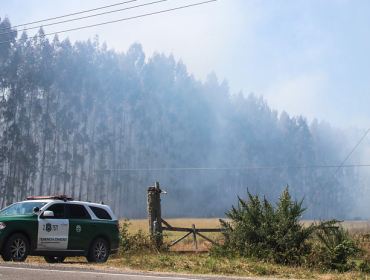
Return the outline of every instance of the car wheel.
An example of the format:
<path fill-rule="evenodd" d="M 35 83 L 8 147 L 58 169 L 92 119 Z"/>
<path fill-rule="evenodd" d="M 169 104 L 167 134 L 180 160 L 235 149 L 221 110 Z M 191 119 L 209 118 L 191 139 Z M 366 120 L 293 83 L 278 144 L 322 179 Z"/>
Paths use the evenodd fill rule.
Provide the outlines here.
<path fill-rule="evenodd" d="M 26 237 L 22 234 L 13 234 L 6 242 L 2 252 L 2 257 L 4 261 L 8 261 L 23 262 L 27 258 L 29 251 L 29 243 Z"/>
<path fill-rule="evenodd" d="M 65 259 L 65 257 L 60 257 L 48 256 L 44 256 L 45 261 L 48 263 L 62 263 Z"/>
<path fill-rule="evenodd" d="M 87 257 L 88 262 L 94 262 L 99 263 L 106 262 L 108 258 L 109 254 L 110 251 L 109 246 L 106 240 L 102 238 L 97 238 L 99 239 L 94 240 L 90 247 Z"/>

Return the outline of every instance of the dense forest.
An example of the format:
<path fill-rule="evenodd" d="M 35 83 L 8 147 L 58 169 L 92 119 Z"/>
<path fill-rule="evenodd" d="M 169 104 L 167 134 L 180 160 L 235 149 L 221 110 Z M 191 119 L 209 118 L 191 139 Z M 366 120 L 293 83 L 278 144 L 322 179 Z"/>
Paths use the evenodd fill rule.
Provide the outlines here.
<path fill-rule="evenodd" d="M 284 112 L 280 114 L 269 107 L 266 100 L 253 94 L 230 94 L 227 81 L 219 82 L 215 73 L 211 73 L 205 81 L 196 80 L 188 71 L 184 63 L 164 54 L 156 53 L 147 58 L 140 43 L 135 43 L 125 52 L 117 52 L 100 43 L 98 37 L 92 40 L 71 42 L 67 39 L 60 41 L 57 35 L 49 41 L 42 28 L 38 32 L 39 37 L 30 37 L 26 34 L 9 33 L 10 21 L 5 17 L 0 25 L 0 54 L 0 208 L 31 195 L 69 194 L 73 199 L 108 203 L 119 218 L 146 218 L 146 189 L 157 181 L 168 194 L 162 197 L 163 217 L 219 217 L 237 202 L 237 196 L 246 197 L 247 189 L 254 195 L 265 195 L 271 201 L 276 200 L 288 184 L 293 197 L 304 198 L 307 205 L 320 194 L 305 214 L 306 218 L 345 218 L 355 202 L 355 194 L 361 192 L 366 181 L 359 168 L 341 168 L 329 184 L 325 185 L 336 170 L 335 166 L 339 166 L 354 146 L 352 135 L 360 133 L 354 128 L 350 133 L 315 119 L 310 125 L 303 116 L 290 116 Z M 359 164 L 359 158 L 351 157 L 352 163 Z M 23 39 L 14 42 L 15 37 Z"/>

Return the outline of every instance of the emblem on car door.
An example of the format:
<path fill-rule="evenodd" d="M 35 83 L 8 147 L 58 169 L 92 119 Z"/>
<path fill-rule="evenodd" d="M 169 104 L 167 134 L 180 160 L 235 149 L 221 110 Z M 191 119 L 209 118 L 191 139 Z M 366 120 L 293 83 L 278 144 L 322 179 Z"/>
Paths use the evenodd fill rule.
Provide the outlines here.
<path fill-rule="evenodd" d="M 81 227 L 82 226 L 78 225 L 76 227 L 76 232 L 79 232 L 77 233 L 81 232 Z"/>
<path fill-rule="evenodd" d="M 58 225 L 52 225 L 49 223 L 45 223 L 47 224 L 43 225 L 43 231 L 49 232 L 54 231 L 58 231 Z"/>
<path fill-rule="evenodd" d="M 48 222 L 45 226 L 45 230 L 48 232 L 49 232 L 53 229 L 51 229 L 51 224 L 49 223 Z"/>

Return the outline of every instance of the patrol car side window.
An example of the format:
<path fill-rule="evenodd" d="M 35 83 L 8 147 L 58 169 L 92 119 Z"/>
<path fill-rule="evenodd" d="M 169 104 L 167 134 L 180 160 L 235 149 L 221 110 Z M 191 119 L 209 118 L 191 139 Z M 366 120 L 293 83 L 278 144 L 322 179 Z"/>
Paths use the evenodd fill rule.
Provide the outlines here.
<path fill-rule="evenodd" d="M 53 217 L 46 217 L 49 218 L 60 219 L 64 219 L 65 217 L 64 204 L 53 204 L 44 211 L 53 211 L 54 215 Z M 43 215 L 42 213 L 41 218 L 44 218 L 44 214 Z"/>
<path fill-rule="evenodd" d="M 85 207 L 83 205 L 73 204 L 69 204 L 68 206 L 68 210 L 69 209 L 67 218 L 72 219 L 91 219 L 90 215 L 87 211 Z"/>
<path fill-rule="evenodd" d="M 99 207 L 89 206 L 90 208 L 96 216 L 99 219 L 112 220 L 112 218 L 108 212 L 104 209 Z"/>

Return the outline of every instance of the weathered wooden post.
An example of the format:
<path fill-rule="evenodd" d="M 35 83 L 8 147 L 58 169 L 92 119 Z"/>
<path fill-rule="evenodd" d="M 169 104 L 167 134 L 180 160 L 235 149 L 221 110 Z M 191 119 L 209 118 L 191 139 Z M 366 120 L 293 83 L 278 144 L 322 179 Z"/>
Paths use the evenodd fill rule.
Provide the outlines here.
<path fill-rule="evenodd" d="M 155 231 L 154 226 L 154 221 L 156 221 L 156 205 L 155 187 L 148 187 L 148 192 L 147 196 L 148 202 L 147 200 L 148 208 L 148 213 L 149 231 L 149 235 L 151 236 L 157 234 L 153 231 Z"/>
<path fill-rule="evenodd" d="M 196 233 L 195 224 L 192 224 L 193 237 L 194 249 L 197 254 L 198 252 L 197 244 Z"/>
<path fill-rule="evenodd" d="M 162 192 L 161 188 L 160 190 L 159 182 L 155 182 L 155 196 L 156 202 L 155 200 L 156 212 L 156 219 L 157 225 L 156 230 L 156 234 L 158 233 L 162 234 L 162 227 L 161 204 L 161 200 L 160 195 Z"/>
<path fill-rule="evenodd" d="M 160 189 L 159 182 L 156 182 L 154 187 L 148 187 L 147 192 L 148 190 L 148 213 L 149 231 L 149 235 L 152 236 L 159 234 L 158 244 L 162 244 L 162 227 L 161 208 L 161 204 L 160 193 L 167 193 Z"/>

